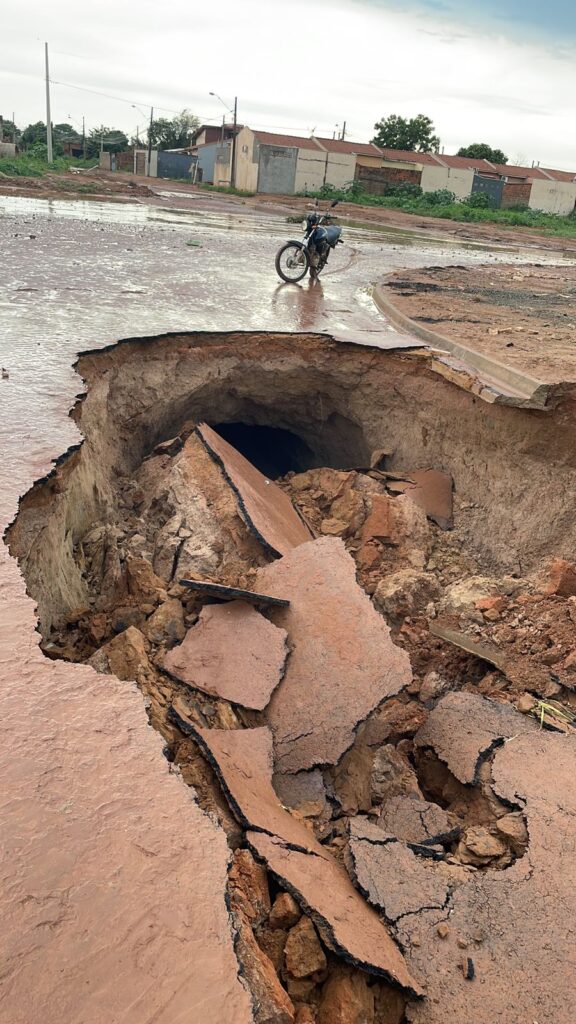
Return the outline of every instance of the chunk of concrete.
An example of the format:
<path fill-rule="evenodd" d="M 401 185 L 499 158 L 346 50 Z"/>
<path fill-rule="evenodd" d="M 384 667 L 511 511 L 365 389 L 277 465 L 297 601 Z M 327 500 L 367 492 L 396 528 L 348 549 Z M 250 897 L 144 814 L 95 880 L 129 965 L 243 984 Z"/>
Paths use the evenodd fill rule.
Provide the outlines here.
<path fill-rule="evenodd" d="M 352 875 L 353 879 L 372 904 L 384 911 L 387 921 L 394 922 L 408 914 L 418 913 L 424 908 L 442 910 L 446 905 L 449 892 L 450 878 L 445 865 L 422 860 L 406 845 L 362 817 L 350 819 L 349 835 Z"/>
<path fill-rule="evenodd" d="M 274 734 L 276 770 L 294 773 L 321 765 L 335 764 L 353 742 L 356 726 L 389 697 L 398 693 L 412 679 L 408 655 L 392 642 L 388 627 L 356 580 L 355 564 L 339 538 L 325 537 L 299 547 L 283 558 L 258 571 L 258 584 L 273 596 L 281 594 L 291 600 L 289 609 L 274 614 L 274 621 L 287 629 L 293 648 L 282 684 L 273 695 L 266 715 Z"/>
<path fill-rule="evenodd" d="M 255 855 L 266 862 L 269 869 L 286 889 L 292 893 L 312 919 L 325 945 L 348 962 L 368 972 L 395 982 L 414 994 L 423 994 L 420 985 L 407 970 L 401 953 L 390 937 L 380 918 L 365 902 L 341 867 L 319 847 L 318 852 L 306 853 L 288 846 L 278 838 L 263 832 L 249 831 L 245 837 Z"/>
<path fill-rule="evenodd" d="M 204 606 L 197 622 L 187 633 L 183 642 L 164 656 L 163 667 L 172 675 L 183 682 L 211 695 L 260 711 L 268 704 L 271 694 L 281 680 L 288 651 L 286 632 L 269 621 L 251 605 L 244 602 L 234 602 Z"/>
<path fill-rule="evenodd" d="M 533 735 L 539 731 L 535 721 L 519 713 L 510 705 L 484 699 L 474 694 L 463 692 L 454 692 L 445 696 L 431 712 L 426 722 L 416 735 L 415 744 L 420 747 L 431 747 L 459 781 L 469 785 L 476 783 L 481 765 L 495 748 L 501 745 L 509 738 L 528 734 Z"/>
<path fill-rule="evenodd" d="M 421 994 L 420 986 L 407 971 L 402 955 L 378 917 L 354 888 L 344 870 L 318 842 L 305 825 L 281 806 L 272 787 L 272 734 L 266 727 L 231 731 L 199 729 L 180 713 L 182 723 L 188 733 L 194 736 L 217 773 L 234 814 L 247 830 L 247 843 L 256 857 L 265 862 L 312 920 L 326 945 L 349 961 L 371 973 L 386 977 L 416 994 Z"/>
<path fill-rule="evenodd" d="M 411 794 L 390 797 L 383 806 L 378 819 L 378 827 L 388 834 L 408 843 L 419 844 L 427 844 L 444 841 L 448 838 L 457 838 L 461 828 L 454 826 L 447 813 L 438 805 Z"/>
<path fill-rule="evenodd" d="M 283 555 L 311 539 L 312 535 L 292 504 L 288 495 L 277 485 L 268 479 L 215 431 L 203 422 L 197 428 L 197 434 L 210 454 L 221 467 L 237 498 L 242 517 L 260 541 L 272 554 Z"/>
<path fill-rule="evenodd" d="M 391 491 L 408 495 L 414 503 L 424 510 L 428 518 L 437 524 L 442 530 L 449 530 L 453 528 L 453 481 L 450 475 L 437 470 L 428 469 L 411 471 L 406 474 L 407 480 L 389 481 L 388 486 Z"/>

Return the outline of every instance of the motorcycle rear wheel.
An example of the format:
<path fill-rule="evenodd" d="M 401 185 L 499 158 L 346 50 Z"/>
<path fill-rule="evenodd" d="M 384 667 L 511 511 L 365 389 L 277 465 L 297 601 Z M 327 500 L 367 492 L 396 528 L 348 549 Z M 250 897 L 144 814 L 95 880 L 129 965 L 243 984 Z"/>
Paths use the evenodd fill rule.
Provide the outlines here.
<path fill-rule="evenodd" d="M 310 263 L 308 251 L 293 242 L 289 242 L 280 248 L 276 255 L 275 262 L 276 271 L 283 280 L 289 283 L 294 283 L 299 281 L 305 276 L 309 269 Z"/>

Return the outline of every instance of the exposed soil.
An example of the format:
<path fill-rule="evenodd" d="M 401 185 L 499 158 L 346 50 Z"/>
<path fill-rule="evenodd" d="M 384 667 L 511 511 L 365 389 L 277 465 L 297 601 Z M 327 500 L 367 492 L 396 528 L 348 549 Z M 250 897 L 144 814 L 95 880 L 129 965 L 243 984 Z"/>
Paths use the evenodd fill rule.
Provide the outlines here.
<path fill-rule="evenodd" d="M 118 202 L 135 201 L 144 197 L 151 197 L 155 193 L 144 181 L 139 182 L 126 175 L 106 175 L 96 169 L 92 171 L 82 169 L 76 173 L 71 171 L 62 174 L 50 173 L 40 177 L 8 176 L 0 173 L 0 195 L 30 196 L 36 198 L 76 199 L 80 198 Z"/>
<path fill-rule="evenodd" d="M 99 672 L 138 682 L 168 757 L 222 827 L 232 852 L 228 897 L 240 972 L 250 992 L 256 1024 L 439 1024 L 468 1019 L 489 1024 L 502 1007 L 510 1023 L 534 1018 L 536 1005 L 549 1007 L 557 1024 L 570 1022 L 569 978 L 562 982 L 562 950 L 552 956 L 540 924 L 546 853 L 545 825 L 558 819 L 554 872 L 572 841 L 570 820 L 559 811 L 573 758 L 571 702 L 576 569 L 568 562 L 576 538 L 571 499 L 576 473 L 572 440 L 576 410 L 569 400 L 547 413 L 483 403 L 432 373 L 418 356 L 339 345 L 317 336 L 213 334 L 138 339 L 82 356 L 76 366 L 88 389 L 72 413 L 86 439 L 24 497 L 7 538 L 38 608 L 43 651 L 52 659 L 87 663 Z M 220 606 L 181 579 L 206 580 L 290 600 L 290 607 L 239 609 L 247 640 L 240 659 L 229 638 L 221 649 L 202 632 L 202 685 L 185 678 L 176 654 Z M 439 516 L 412 492 L 410 472 L 433 468 L 454 486 L 453 506 Z M 271 637 L 263 670 L 268 692 L 249 686 L 239 700 L 218 691 L 236 684 L 232 667 L 257 673 L 260 637 Z M 438 621 L 509 655 L 491 662 L 432 632 Z M 546 898 L 546 917 L 554 931 L 570 928 L 570 886 L 558 885 L 560 896 Z M 545 799 L 530 781 L 530 743 L 541 773 L 553 749 L 563 762 L 558 784 L 547 774 Z M 199 427 L 206 420 L 253 463 L 249 478 L 240 457 L 231 466 Z M 529 992 L 516 968 L 508 976 L 502 960 L 513 955 L 517 935 L 532 970 Z M 535 719 L 551 696 L 545 725 L 556 734 L 543 742 Z M 302 536 L 279 528 L 292 515 L 307 527 Z M 520 763 L 501 745 L 519 737 Z M 275 474 L 282 501 L 257 469 Z M 524 674 L 515 670 L 521 657 L 530 659 Z M 374 909 L 350 890 L 350 878 Z M 482 984 L 467 988 L 478 970 Z"/>
<path fill-rule="evenodd" d="M 487 354 L 544 380 L 561 379 L 568 381 L 576 380 L 576 266 L 549 267 L 538 265 L 516 266 L 500 264 L 487 267 L 430 267 L 423 270 L 396 273 L 384 281 L 391 303 L 416 323 L 469 347 Z"/>

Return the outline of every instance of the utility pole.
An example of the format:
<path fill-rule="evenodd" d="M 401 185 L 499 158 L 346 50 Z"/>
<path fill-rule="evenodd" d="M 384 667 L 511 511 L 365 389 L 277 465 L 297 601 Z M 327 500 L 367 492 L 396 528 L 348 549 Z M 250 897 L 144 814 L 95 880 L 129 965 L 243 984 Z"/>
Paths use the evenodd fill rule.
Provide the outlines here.
<path fill-rule="evenodd" d="M 231 158 L 231 187 L 235 189 L 236 181 L 236 144 L 237 122 L 237 96 L 234 100 L 233 129 L 232 147 Z"/>
<path fill-rule="evenodd" d="M 153 112 L 153 106 L 150 109 L 150 122 L 148 134 L 148 142 L 147 165 L 147 176 L 150 176 L 151 168 L 152 139 Z"/>
<path fill-rule="evenodd" d="M 83 160 L 85 161 L 86 157 L 85 136 L 85 117 L 83 114 L 82 127 L 82 146 Z"/>
<path fill-rule="evenodd" d="M 223 146 L 225 133 L 225 113 L 222 117 L 221 139 L 221 146 Z"/>
<path fill-rule="evenodd" d="M 48 47 L 48 43 L 45 41 L 45 68 L 46 90 L 46 121 L 47 143 L 47 157 L 48 163 L 53 163 L 52 135 L 52 131 L 50 105 L 50 89 L 49 68 Z"/>
<path fill-rule="evenodd" d="M 15 146 L 16 142 L 16 131 L 15 118 L 15 114 L 14 111 L 12 115 L 13 131 L 13 143 Z"/>
<path fill-rule="evenodd" d="M 347 125 L 346 119 L 343 123 L 341 134 L 341 140 L 343 141 L 345 140 L 346 128 L 346 123 Z"/>

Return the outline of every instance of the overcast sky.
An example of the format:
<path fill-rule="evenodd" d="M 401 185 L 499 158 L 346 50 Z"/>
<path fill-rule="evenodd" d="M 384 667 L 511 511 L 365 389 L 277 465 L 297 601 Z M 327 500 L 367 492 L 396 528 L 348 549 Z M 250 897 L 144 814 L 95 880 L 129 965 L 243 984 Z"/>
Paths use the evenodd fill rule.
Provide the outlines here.
<path fill-rule="evenodd" d="M 349 137 L 360 142 L 370 140 L 375 121 L 393 112 L 407 117 L 423 112 L 432 118 L 447 154 L 473 141 L 485 141 L 504 150 L 511 160 L 576 170 L 574 102 L 576 95 L 576 6 L 572 0 L 427 0 L 303 0 L 220 0 L 216 2 L 133 0 L 4 0 L 0 46 L 0 113 L 11 118 L 14 110 L 18 126 L 45 119 L 43 43 L 49 41 L 52 79 L 52 92 L 52 119 L 90 127 L 103 123 L 133 133 L 139 124 L 141 133 L 152 103 L 161 117 L 188 106 L 204 120 L 219 122 L 225 109 L 208 92 L 216 91 L 231 105 L 237 93 L 240 121 L 261 128 L 330 135 L 346 119 Z"/>

